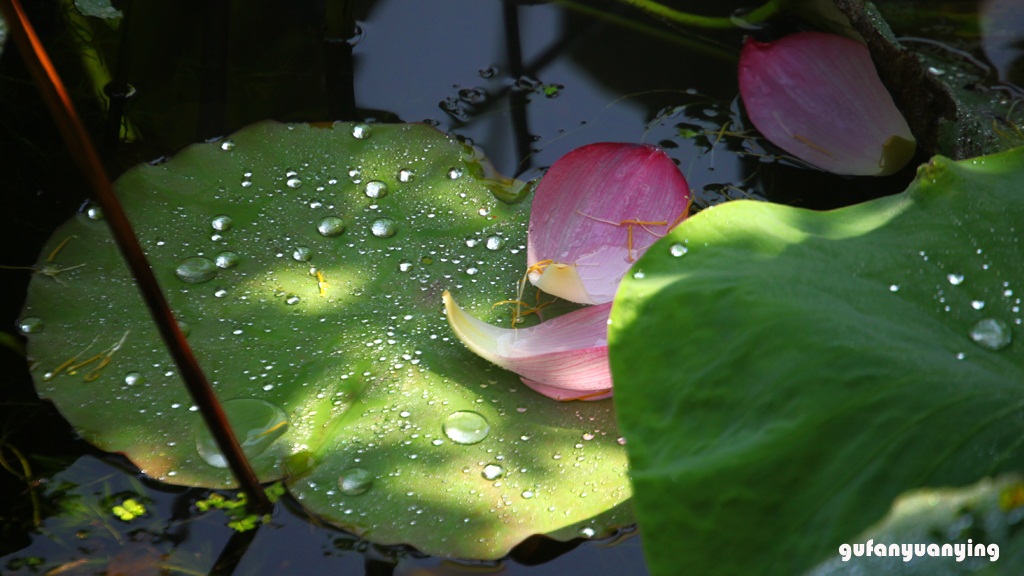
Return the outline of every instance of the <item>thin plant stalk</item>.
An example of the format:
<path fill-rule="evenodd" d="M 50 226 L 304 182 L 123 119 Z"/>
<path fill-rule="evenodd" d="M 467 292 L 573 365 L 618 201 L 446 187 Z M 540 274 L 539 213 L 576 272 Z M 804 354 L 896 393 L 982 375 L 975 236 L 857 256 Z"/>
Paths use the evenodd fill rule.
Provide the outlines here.
<path fill-rule="evenodd" d="M 731 17 L 711 17 L 681 12 L 650 0 L 618 0 L 623 3 L 632 6 L 655 16 L 683 26 L 716 29 L 727 29 L 739 27 L 737 20 Z M 779 0 L 770 0 L 760 7 L 743 16 L 742 21 L 751 24 L 762 22 L 779 11 Z"/>
<path fill-rule="evenodd" d="M 566 0 L 556 0 L 558 4 L 568 9 L 591 17 L 609 22 L 617 26 L 636 31 L 659 40 L 680 45 L 692 50 L 697 51 L 724 61 L 734 63 L 738 61 L 738 54 L 735 52 L 706 39 L 698 38 L 690 38 L 679 34 L 683 31 L 673 32 L 616 15 L 589 5 L 582 1 Z"/>

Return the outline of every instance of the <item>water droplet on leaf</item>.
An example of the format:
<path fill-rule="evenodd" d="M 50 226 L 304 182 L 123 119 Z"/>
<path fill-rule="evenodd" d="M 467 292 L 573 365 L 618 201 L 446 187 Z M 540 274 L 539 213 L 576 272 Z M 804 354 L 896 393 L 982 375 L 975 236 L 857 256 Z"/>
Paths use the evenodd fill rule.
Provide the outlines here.
<path fill-rule="evenodd" d="M 313 254 L 312 249 L 306 246 L 300 246 L 295 248 L 293 252 L 293 259 L 297 261 L 304 262 L 308 261 L 312 258 Z"/>
<path fill-rule="evenodd" d="M 369 138 L 372 134 L 372 128 L 368 124 L 361 123 L 355 124 L 352 128 L 352 134 L 354 138 L 360 139 L 364 139 Z"/>
<path fill-rule="evenodd" d="M 182 281 L 188 283 L 195 284 L 207 282 L 215 277 L 217 272 L 217 267 L 214 262 L 204 257 L 192 257 L 184 260 L 179 264 L 175 271 L 175 275 Z"/>
<path fill-rule="evenodd" d="M 350 496 L 360 495 L 368 491 L 372 486 L 374 479 L 373 475 L 365 469 L 359 468 L 349 468 L 341 473 L 338 480 L 338 485 L 342 494 Z"/>
<path fill-rule="evenodd" d="M 20 320 L 18 327 L 20 332 L 24 334 L 31 334 L 39 332 L 43 329 L 44 325 L 43 320 L 37 317 L 27 317 Z"/>
<path fill-rule="evenodd" d="M 472 411 L 457 411 L 450 415 L 443 424 L 442 429 L 449 439 L 457 443 L 466 445 L 475 444 L 486 438 L 490 430 L 490 425 L 482 415 Z"/>
<path fill-rule="evenodd" d="M 317 226 L 317 229 L 320 234 L 325 237 L 337 237 L 345 232 L 346 226 L 341 218 L 330 216 L 332 217 L 326 217 L 319 222 Z"/>
<path fill-rule="evenodd" d="M 485 466 L 481 474 L 486 480 L 493 481 L 502 478 L 504 475 L 505 471 L 500 465 L 491 463 Z"/>
<path fill-rule="evenodd" d="M 1003 320 L 994 318 L 986 318 L 977 322 L 971 329 L 969 333 L 970 338 L 977 344 L 982 347 L 991 350 L 1000 350 L 1007 347 L 1011 343 L 1012 337 L 1012 332 L 1008 323 Z"/>
<path fill-rule="evenodd" d="M 227 215 L 219 215 L 214 217 L 211 221 L 211 225 L 214 230 L 222 231 L 226 231 L 232 229 L 233 221 L 231 217 Z"/>
<path fill-rule="evenodd" d="M 259 455 L 288 429 L 288 420 L 284 411 L 279 407 L 266 401 L 252 398 L 242 398 L 224 401 L 222 405 L 229 422 L 237 437 L 246 456 L 252 458 Z M 196 448 L 203 460 L 212 466 L 219 468 L 227 468 L 227 462 L 205 424 L 201 419 L 197 422 L 196 435 Z"/>
<path fill-rule="evenodd" d="M 381 238 L 388 238 L 394 236 L 397 231 L 397 225 L 393 220 L 386 218 L 382 218 L 374 221 L 371 225 L 371 231 L 374 236 Z"/>
<path fill-rule="evenodd" d="M 366 196 L 372 198 L 377 199 L 384 198 L 388 192 L 388 188 L 385 182 L 377 180 L 372 180 L 366 183 L 364 191 Z"/>
<path fill-rule="evenodd" d="M 504 245 L 504 239 L 498 236 L 491 236 L 487 238 L 485 245 L 487 249 L 494 251 L 501 249 Z"/>
<path fill-rule="evenodd" d="M 215 260 L 215 264 L 218 268 L 225 269 L 233 268 L 239 264 L 239 257 L 236 253 L 227 251 L 216 254 Z"/>

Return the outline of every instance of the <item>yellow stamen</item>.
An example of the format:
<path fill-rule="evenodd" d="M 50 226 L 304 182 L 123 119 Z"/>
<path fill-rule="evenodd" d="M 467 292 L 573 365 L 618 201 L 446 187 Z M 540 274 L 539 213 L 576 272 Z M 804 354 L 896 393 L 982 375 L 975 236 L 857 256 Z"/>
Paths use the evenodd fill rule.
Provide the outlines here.
<path fill-rule="evenodd" d="M 816 144 L 805 137 L 796 133 L 791 136 L 798 141 L 812 148 L 813 149 L 823 153 L 830 157 L 834 157 L 834 155 L 828 150 L 821 146 Z"/>
<path fill-rule="evenodd" d="M 279 429 L 288 425 L 288 421 L 281 421 L 270 428 L 262 432 L 255 437 L 257 438 L 262 437 L 270 434 Z"/>
<path fill-rule="evenodd" d="M 67 243 L 72 239 L 77 238 L 75 235 L 71 235 L 63 240 L 50 254 L 47 259 L 48 262 L 52 262 L 60 251 L 64 248 Z"/>
<path fill-rule="evenodd" d="M 610 391 L 606 389 L 607 390 L 600 390 L 587 394 L 577 397 L 563 399 L 560 401 L 566 402 L 580 400 L 586 400 L 594 398 L 608 393 Z"/>
<path fill-rule="evenodd" d="M 320 296 L 326 296 L 326 287 L 329 285 L 322 273 L 323 272 L 317 271 L 316 275 L 318 286 Z"/>
<path fill-rule="evenodd" d="M 633 226 L 639 226 L 652 235 L 659 237 L 663 236 L 652 231 L 646 226 L 667 226 L 669 221 L 647 221 L 636 219 L 628 219 L 617 222 L 606 220 L 591 216 L 577 210 L 577 213 L 585 217 L 604 223 L 615 226 L 627 226 L 627 260 L 631 262 L 635 261 L 634 255 Z M 684 212 L 677 221 L 673 223 L 673 227 L 685 218 L 686 212 Z"/>

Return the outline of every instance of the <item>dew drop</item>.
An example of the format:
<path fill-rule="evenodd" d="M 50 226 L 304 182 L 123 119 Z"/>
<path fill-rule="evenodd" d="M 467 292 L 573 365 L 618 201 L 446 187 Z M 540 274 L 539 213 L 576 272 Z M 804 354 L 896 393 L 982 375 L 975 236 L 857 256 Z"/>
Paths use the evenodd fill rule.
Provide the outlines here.
<path fill-rule="evenodd" d="M 371 225 L 371 231 L 374 236 L 381 238 L 388 238 L 394 236 L 397 231 L 397 225 L 393 220 L 386 218 L 382 218 L 374 221 Z"/>
<path fill-rule="evenodd" d="M 463 174 L 463 170 L 460 168 L 451 168 L 448 172 L 449 179 L 455 180 L 461 178 Z"/>
<path fill-rule="evenodd" d="M 219 215 L 214 217 L 211 221 L 211 225 L 214 230 L 221 231 L 227 231 L 231 229 L 233 224 L 233 221 L 231 217 L 227 215 Z"/>
<path fill-rule="evenodd" d="M 236 435 L 246 456 L 250 458 L 258 456 L 288 429 L 288 420 L 284 411 L 279 407 L 266 401 L 252 398 L 241 398 L 222 402 L 222 406 L 230 424 Z M 219 468 L 227 468 L 227 462 L 205 424 L 201 420 L 196 423 L 196 447 L 201 458 L 210 465 Z"/>
<path fill-rule="evenodd" d="M 197 284 L 206 282 L 216 277 L 217 267 L 214 262 L 204 257 L 191 257 L 182 261 L 175 270 L 175 274 L 181 281 L 192 284 Z"/>
<path fill-rule="evenodd" d="M 580 536 L 586 538 L 593 538 L 597 532 L 591 527 L 584 527 L 579 530 Z"/>
<path fill-rule="evenodd" d="M 681 243 L 675 243 L 670 246 L 669 251 L 672 257 L 680 257 L 684 255 L 688 252 L 688 248 Z"/>
<path fill-rule="evenodd" d="M 90 204 L 85 212 L 87 217 L 92 220 L 101 220 L 105 218 L 104 214 L 102 210 L 99 206 L 94 204 Z"/>
<path fill-rule="evenodd" d="M 947 275 L 947 279 L 951 285 L 958 285 L 962 284 L 964 280 L 964 276 L 961 274 L 953 274 L 951 273 Z"/>
<path fill-rule="evenodd" d="M 374 479 L 373 475 L 365 469 L 359 468 L 350 468 L 343 471 L 338 479 L 338 485 L 341 493 L 348 496 L 355 496 L 363 494 L 369 490 L 373 485 Z"/>
<path fill-rule="evenodd" d="M 295 261 L 305 262 L 308 261 L 312 258 L 313 254 L 312 249 L 306 246 L 299 246 L 294 249 L 292 256 Z"/>
<path fill-rule="evenodd" d="M 21 320 L 18 325 L 19 331 L 24 334 L 31 334 L 39 332 L 43 329 L 44 323 L 42 319 L 37 317 L 26 317 Z"/>
<path fill-rule="evenodd" d="M 526 490 L 521 493 L 521 496 L 525 499 L 529 499 L 533 498 L 536 494 L 532 491 L 530 490 Z"/>
<path fill-rule="evenodd" d="M 991 318 L 984 318 L 976 323 L 971 329 L 969 333 L 970 338 L 977 344 L 982 347 L 991 350 L 1000 350 L 1007 347 L 1011 343 L 1012 337 L 1011 329 L 1007 322 L 1001 319 Z"/>
<path fill-rule="evenodd" d="M 239 257 L 236 253 L 227 251 L 216 254 L 215 261 L 216 267 L 223 269 L 228 269 L 236 267 L 239 262 Z"/>
<path fill-rule="evenodd" d="M 398 180 L 405 183 L 410 182 L 416 177 L 413 171 L 409 169 L 403 169 L 398 172 Z"/>
<path fill-rule="evenodd" d="M 889 286 L 890 293 L 891 292 L 898 292 L 899 290 L 899 285 L 895 284 L 893 284 Z"/>
<path fill-rule="evenodd" d="M 302 181 L 298 177 L 292 176 L 286 181 L 286 185 L 290 188 L 295 189 L 302 187 Z"/>
<path fill-rule="evenodd" d="M 410 271 L 413 267 L 412 263 L 407 261 L 403 261 L 399 263 L 399 270 L 402 272 L 406 272 Z"/>
<path fill-rule="evenodd" d="M 485 247 L 489 250 L 495 251 L 501 249 L 504 245 L 505 242 L 504 239 L 498 236 L 491 236 L 486 239 Z"/>
<path fill-rule="evenodd" d="M 217 287 L 214 292 L 214 296 L 218 298 L 223 298 L 227 296 L 228 292 L 225 288 L 221 287 Z"/>
<path fill-rule="evenodd" d="M 126 373 L 124 380 L 125 384 L 129 386 L 144 383 L 144 379 L 140 372 L 133 372 Z"/>
<path fill-rule="evenodd" d="M 377 199 L 383 198 L 387 196 L 388 190 L 386 183 L 378 180 L 372 180 L 366 183 L 364 191 L 367 197 Z"/>
<path fill-rule="evenodd" d="M 221 150 L 226 151 L 230 151 L 235 148 L 235 144 L 232 140 L 228 139 L 221 142 L 220 146 Z"/>
<path fill-rule="evenodd" d="M 344 222 L 341 218 L 332 216 L 323 218 L 317 225 L 317 229 L 320 234 L 325 237 L 336 237 L 344 233 L 346 229 Z"/>
<path fill-rule="evenodd" d="M 295 305 L 299 303 L 301 299 L 298 295 L 292 294 L 291 293 L 286 295 L 285 300 L 286 305 Z"/>
<path fill-rule="evenodd" d="M 642 271 L 637 271 L 632 275 L 634 279 L 640 280 L 645 278 L 645 273 Z"/>
<path fill-rule="evenodd" d="M 971 307 L 976 310 L 980 310 L 984 308 L 985 306 L 985 302 L 980 300 L 973 300 L 971 303 Z"/>
<path fill-rule="evenodd" d="M 360 123 L 356 124 L 352 127 L 352 137 L 359 139 L 364 139 L 369 138 L 372 134 L 372 128 L 368 124 Z"/>
<path fill-rule="evenodd" d="M 490 426 L 484 416 L 472 411 L 458 411 L 451 414 L 443 423 L 442 428 L 447 437 L 458 444 L 471 445 L 482 441 L 489 434 Z"/>
<path fill-rule="evenodd" d="M 474 275 L 478 273 L 479 269 L 475 267 L 470 267 L 465 270 L 467 275 Z"/>
<path fill-rule="evenodd" d="M 492 481 L 502 478 L 505 473 L 504 469 L 500 465 L 492 463 L 485 466 L 481 474 L 482 477 L 487 480 Z"/>

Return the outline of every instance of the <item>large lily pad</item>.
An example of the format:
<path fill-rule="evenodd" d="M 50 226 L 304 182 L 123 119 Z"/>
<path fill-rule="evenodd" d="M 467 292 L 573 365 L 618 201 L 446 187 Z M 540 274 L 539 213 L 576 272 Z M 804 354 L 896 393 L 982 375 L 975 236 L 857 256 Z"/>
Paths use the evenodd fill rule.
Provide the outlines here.
<path fill-rule="evenodd" d="M 610 350 L 620 424 L 628 442 L 636 509 L 652 574 L 675 574 L 680 565 L 698 574 L 796 574 L 835 554 L 839 546 L 881 518 L 899 493 L 918 487 L 965 486 L 987 476 L 1024 467 L 1024 385 L 1020 301 L 1024 285 L 1020 239 L 1024 210 L 1024 148 L 958 163 L 937 156 L 905 193 L 826 213 L 746 201 L 731 202 L 693 216 L 647 252 L 621 286 L 612 315 Z M 1000 333 L 1016 340 L 1001 348 Z"/>
<path fill-rule="evenodd" d="M 289 489 L 310 511 L 380 543 L 409 543 L 430 554 L 487 559 L 500 557 L 526 536 L 543 532 L 561 538 L 600 533 L 630 521 L 625 459 L 610 402 L 556 403 L 531 392 L 514 376 L 470 354 L 449 332 L 441 303 L 441 291 L 451 289 L 472 313 L 495 322 L 507 321 L 506 312 L 491 303 L 512 297 L 525 265 L 526 205 L 498 202 L 471 150 L 425 125 L 337 125 L 325 128 L 264 123 L 245 129 L 224 142 L 192 146 L 164 165 L 136 167 L 115 185 L 162 285 L 263 481 L 288 475 Z M 203 427 L 98 212 L 91 208 L 58 229 L 44 250 L 22 319 L 39 394 L 51 399 L 86 439 L 106 450 L 126 453 L 146 474 L 170 483 L 214 487 L 234 485 Z"/>

